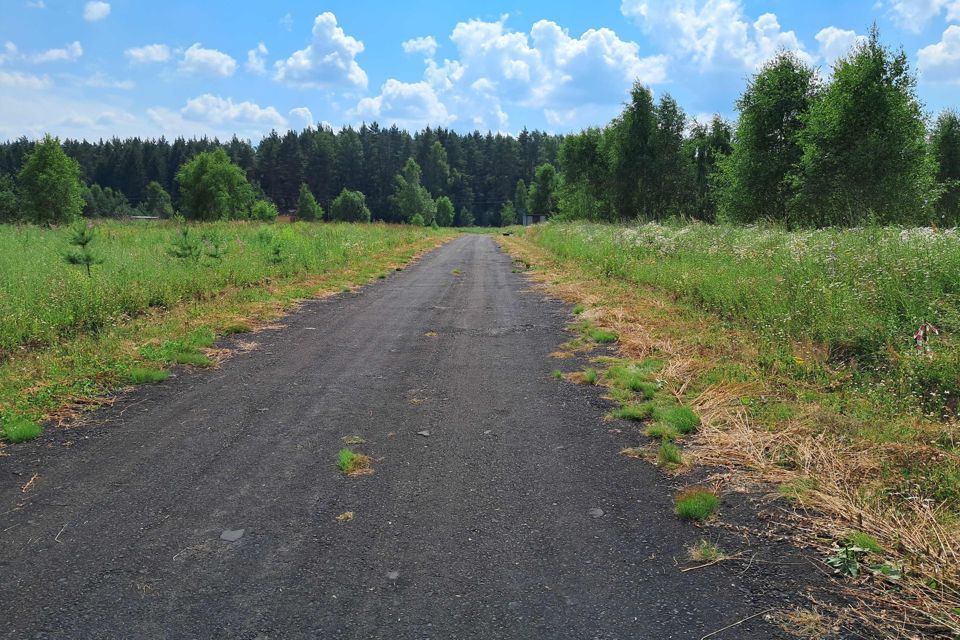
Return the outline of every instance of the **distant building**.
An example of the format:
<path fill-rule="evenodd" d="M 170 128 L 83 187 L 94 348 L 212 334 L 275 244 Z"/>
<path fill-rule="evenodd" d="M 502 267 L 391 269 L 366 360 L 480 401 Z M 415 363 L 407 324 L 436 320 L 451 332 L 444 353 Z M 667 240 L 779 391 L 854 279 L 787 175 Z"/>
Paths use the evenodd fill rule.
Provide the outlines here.
<path fill-rule="evenodd" d="M 532 224 L 536 224 L 546 222 L 549 216 L 543 215 L 533 215 L 529 213 L 524 213 L 523 215 L 522 222 L 523 226 L 528 226 Z"/>

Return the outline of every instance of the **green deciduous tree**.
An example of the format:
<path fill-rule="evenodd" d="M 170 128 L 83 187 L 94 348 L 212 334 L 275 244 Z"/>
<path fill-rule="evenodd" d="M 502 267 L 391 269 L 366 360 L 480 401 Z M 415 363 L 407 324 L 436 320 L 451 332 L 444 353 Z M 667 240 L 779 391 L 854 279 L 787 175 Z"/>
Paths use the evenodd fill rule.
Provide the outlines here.
<path fill-rule="evenodd" d="M 360 192 L 343 189 L 337 197 L 332 203 L 330 209 L 330 218 L 335 221 L 352 222 L 369 222 L 371 218 L 371 213 L 366 204 L 366 200 L 364 194 Z"/>
<path fill-rule="evenodd" d="M 131 208 L 127 199 L 124 194 L 109 187 L 103 188 L 95 184 L 84 190 L 83 196 L 85 204 L 83 210 L 83 216 L 88 217 L 121 218 L 129 216 L 131 212 Z"/>
<path fill-rule="evenodd" d="M 314 221 L 323 219 L 323 209 L 317 202 L 309 187 L 305 184 L 301 184 L 296 212 L 297 217 L 303 220 Z"/>
<path fill-rule="evenodd" d="M 500 226 L 508 226 L 516 224 L 518 223 L 517 213 L 513 201 L 509 200 L 501 207 L 500 216 Z"/>
<path fill-rule="evenodd" d="M 931 138 L 930 151 L 936 166 L 936 179 L 941 192 L 937 205 L 938 223 L 945 226 L 955 226 L 960 223 L 960 115 L 955 111 L 949 110 L 943 112 L 937 120 Z"/>
<path fill-rule="evenodd" d="M 77 161 L 67 156 L 56 138 L 46 135 L 42 141 L 38 142 L 26 157 L 18 176 L 20 191 L 20 202 L 25 218 L 30 221 L 41 224 L 55 224 L 72 221 L 80 215 L 84 203 L 83 196 L 83 188 L 80 178 L 80 167 Z"/>
<path fill-rule="evenodd" d="M 414 215 L 419 214 L 429 226 L 433 221 L 436 211 L 436 205 L 428 190 L 421 185 L 421 171 L 419 166 L 413 158 L 409 158 L 404 165 L 403 169 L 395 178 L 394 194 L 389 198 L 397 219 L 404 221 L 411 221 Z"/>
<path fill-rule="evenodd" d="M 144 199 L 140 206 L 141 210 L 145 215 L 156 216 L 162 218 L 169 218 L 173 216 L 174 212 L 170 196 L 160 183 L 152 181 L 147 185 Z"/>
<path fill-rule="evenodd" d="M 242 169 L 233 163 L 222 148 L 218 148 L 213 151 L 199 153 L 181 167 L 176 174 L 176 180 L 180 189 L 182 208 L 189 217 L 199 220 L 245 219 L 250 217 L 255 198 L 254 191 Z"/>
<path fill-rule="evenodd" d="M 518 219 L 522 217 L 527 212 L 526 205 L 528 197 L 528 190 L 525 182 L 522 178 L 517 181 L 514 193 L 513 201 Z"/>
<path fill-rule="evenodd" d="M 449 227 L 453 225 L 455 216 L 455 212 L 453 203 L 449 197 L 445 196 L 441 196 L 436 201 L 436 211 L 435 220 L 438 225 L 444 227 Z"/>
<path fill-rule="evenodd" d="M 819 91 L 815 71 L 792 53 L 782 52 L 766 63 L 750 81 L 737 103 L 739 119 L 730 155 L 721 162 L 717 185 L 718 212 L 722 218 L 735 221 L 751 222 L 763 219 L 787 220 L 787 207 L 796 194 L 796 175 L 799 171 L 803 152 L 799 138 L 806 117 Z"/>
<path fill-rule="evenodd" d="M 556 170 L 552 164 L 544 163 L 537 167 L 534 183 L 530 186 L 527 203 L 528 210 L 531 215 L 544 216 L 552 214 L 555 210 Z"/>
<path fill-rule="evenodd" d="M 684 144 L 687 156 L 692 168 L 691 216 L 699 220 L 714 221 L 716 217 L 716 200 L 714 187 L 716 183 L 720 164 L 731 152 L 732 131 L 730 125 L 716 114 L 708 125 L 694 123 L 689 136 Z"/>
<path fill-rule="evenodd" d="M 20 206 L 15 183 L 12 176 L 4 174 L 0 176 L 0 223 L 17 221 L 21 218 Z"/>
<path fill-rule="evenodd" d="M 813 104 L 799 137 L 803 152 L 797 194 L 789 208 L 789 222 L 799 225 L 854 225 L 865 221 L 914 223 L 927 221 L 932 212 L 933 169 L 926 154 L 926 132 L 921 105 L 915 93 L 915 79 L 908 67 L 906 53 L 894 52 L 880 43 L 878 30 L 874 24 L 867 40 L 857 45 L 848 56 L 835 62 L 832 81 L 821 98 Z"/>

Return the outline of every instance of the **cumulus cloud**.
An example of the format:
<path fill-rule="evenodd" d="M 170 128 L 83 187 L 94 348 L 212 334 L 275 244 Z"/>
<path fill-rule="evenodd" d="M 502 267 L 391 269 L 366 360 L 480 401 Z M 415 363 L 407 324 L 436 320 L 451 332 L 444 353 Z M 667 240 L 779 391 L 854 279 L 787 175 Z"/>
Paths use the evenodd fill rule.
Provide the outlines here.
<path fill-rule="evenodd" d="M 440 101 L 432 86 L 425 82 L 406 83 L 390 78 L 381 88 L 380 94 L 374 97 L 362 98 L 354 111 L 355 116 L 361 119 L 378 121 L 411 129 L 423 127 L 427 125 L 447 125 L 453 120 L 444 104 Z"/>
<path fill-rule="evenodd" d="M 98 0 L 87 2 L 84 7 L 83 18 L 89 22 L 94 22 L 99 21 L 107 17 L 111 11 L 111 6 L 109 3 Z"/>
<path fill-rule="evenodd" d="M 0 71 L 0 87 L 15 89 L 43 89 L 50 86 L 50 79 L 46 76 L 38 76 L 31 74 L 19 72 L 8 72 Z"/>
<path fill-rule="evenodd" d="M 334 13 L 326 12 L 317 16 L 313 25 L 311 42 L 306 48 L 296 51 L 287 59 L 275 63 L 275 80 L 298 87 L 323 88 L 349 88 L 366 89 L 368 81 L 367 76 L 356 60 L 356 56 L 364 50 L 364 43 L 346 34 L 338 24 Z"/>
<path fill-rule="evenodd" d="M 125 50 L 124 55 L 132 62 L 136 64 L 159 63 L 168 61 L 171 57 L 171 52 L 169 46 L 162 44 L 152 44 L 141 47 L 136 47 Z"/>
<path fill-rule="evenodd" d="M 314 123 L 313 116 L 309 108 L 305 107 L 299 107 L 289 110 L 289 116 L 302 122 L 305 127 L 313 126 Z"/>
<path fill-rule="evenodd" d="M 821 30 L 816 34 L 815 38 L 819 45 L 819 52 L 821 56 L 827 64 L 831 64 L 837 59 L 845 56 L 850 50 L 853 47 L 859 43 L 865 41 L 865 36 L 857 35 L 855 31 L 851 30 L 844 30 L 833 26 L 829 26 Z"/>
<path fill-rule="evenodd" d="M 898 26 L 913 33 L 919 33 L 930 20 L 945 12 L 947 21 L 960 21 L 960 0 L 892 0 L 891 7 L 893 17 Z"/>
<path fill-rule="evenodd" d="M 924 81 L 935 82 L 960 83 L 960 26 L 951 25 L 944 32 L 940 42 L 922 48 L 918 53 L 918 67 L 921 77 Z"/>
<path fill-rule="evenodd" d="M 268 53 L 268 49 L 263 42 L 260 42 L 257 47 L 248 51 L 247 56 L 247 61 L 245 67 L 249 72 L 259 75 L 264 75 L 266 72 L 265 57 Z"/>
<path fill-rule="evenodd" d="M 682 54 L 689 57 L 702 68 L 735 65 L 748 69 L 755 69 L 781 49 L 790 50 L 809 62 L 813 60 L 793 31 L 783 31 L 775 14 L 766 13 L 753 20 L 745 14 L 741 0 L 622 0 L 621 11 L 624 15 L 636 19 L 652 36 L 670 43 Z"/>
<path fill-rule="evenodd" d="M 248 101 L 234 103 L 232 99 L 209 94 L 205 94 L 188 100 L 180 112 L 185 119 L 200 122 L 204 122 L 216 125 L 227 123 L 262 125 L 285 126 L 286 121 L 273 106 L 263 107 Z"/>
<path fill-rule="evenodd" d="M 30 56 L 30 61 L 37 63 L 44 63 L 65 61 L 66 62 L 74 61 L 83 55 L 83 50 L 80 42 L 75 41 L 61 48 L 50 49 L 41 53 Z"/>
<path fill-rule="evenodd" d="M 215 49 L 205 49 L 199 42 L 193 44 L 184 52 L 183 57 L 179 65 L 179 69 L 186 73 L 201 75 L 208 75 L 224 77 L 228 77 L 234 74 L 237 65 L 235 60 L 229 55 Z"/>
<path fill-rule="evenodd" d="M 421 54 L 427 58 L 432 58 L 435 54 L 439 44 L 433 36 L 426 36 L 411 39 L 403 42 L 401 46 L 406 53 L 416 53 Z"/>

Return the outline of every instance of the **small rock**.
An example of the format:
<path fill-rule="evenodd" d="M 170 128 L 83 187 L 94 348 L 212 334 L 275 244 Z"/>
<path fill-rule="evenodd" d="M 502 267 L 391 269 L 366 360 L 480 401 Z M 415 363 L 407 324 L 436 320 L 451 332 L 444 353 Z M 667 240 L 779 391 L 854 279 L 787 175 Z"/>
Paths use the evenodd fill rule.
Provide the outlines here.
<path fill-rule="evenodd" d="M 429 437 L 431 434 L 429 430 L 422 430 L 417 432 L 417 434 L 425 437 Z"/>
<path fill-rule="evenodd" d="M 398 579 L 400 575 L 401 574 L 397 571 L 391 571 L 386 574 L 386 576 L 389 580 L 394 581 Z"/>
<path fill-rule="evenodd" d="M 486 430 L 482 433 L 485 435 L 490 435 L 492 432 L 492 430 Z"/>
<path fill-rule="evenodd" d="M 601 508 L 592 508 L 587 512 L 590 517 L 594 518 L 598 518 L 602 517 L 605 513 Z"/>
<path fill-rule="evenodd" d="M 239 529 L 235 530 L 227 529 L 222 532 L 220 539 L 228 542 L 233 542 L 238 540 L 245 534 L 245 529 Z"/>

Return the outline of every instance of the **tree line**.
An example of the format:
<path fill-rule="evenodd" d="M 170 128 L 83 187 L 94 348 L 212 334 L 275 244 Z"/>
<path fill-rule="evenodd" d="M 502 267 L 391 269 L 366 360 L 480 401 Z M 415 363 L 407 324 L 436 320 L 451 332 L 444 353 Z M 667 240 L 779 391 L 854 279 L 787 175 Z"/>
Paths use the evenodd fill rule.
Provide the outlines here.
<path fill-rule="evenodd" d="M 561 170 L 557 208 L 561 217 L 614 221 L 636 219 L 658 220 L 674 217 L 747 223 L 769 221 L 794 227 L 839 225 L 888 224 L 956 226 L 960 220 L 960 117 L 955 111 L 945 110 L 929 129 L 905 54 L 882 45 L 875 25 L 868 36 L 834 64 L 828 81 L 792 53 L 780 52 L 752 77 L 737 103 L 739 116 L 735 126 L 715 116 L 709 124 L 691 123 L 669 94 L 655 102 L 649 89 L 637 83 L 623 112 L 606 127 L 589 129 L 565 138 L 558 153 Z"/>
<path fill-rule="evenodd" d="M 66 140 L 60 145 L 68 158 L 76 164 L 76 174 L 81 182 L 81 210 L 87 216 L 119 216 L 177 210 L 189 217 L 208 217 L 192 212 L 197 203 L 177 178 L 185 165 L 202 154 L 209 161 L 217 150 L 239 169 L 251 191 L 239 188 L 222 162 L 205 162 L 207 170 L 217 170 L 230 186 L 231 204 L 247 212 L 255 201 L 271 202 L 283 213 L 312 212 L 315 219 L 329 219 L 337 201 L 362 217 L 364 206 L 374 220 L 407 222 L 413 215 L 400 204 L 426 203 L 426 199 L 410 200 L 411 189 L 402 189 L 397 181 L 411 178 L 410 161 L 417 165 L 419 196 L 429 194 L 431 207 L 441 202 L 441 224 L 450 208 L 454 211 L 451 224 L 499 225 L 505 204 L 511 202 L 507 211 L 524 210 L 525 202 L 513 207 L 519 182 L 532 183 L 537 167 L 547 162 L 555 165 L 561 137 L 524 129 L 518 136 L 474 132 L 466 135 L 445 129 L 428 129 L 412 134 L 396 127 L 382 128 L 375 124 L 336 131 L 323 127 L 269 134 L 256 145 L 236 137 L 226 142 L 208 139 L 145 140 L 137 138 L 90 141 Z M 43 143 L 23 138 L 0 145 L 0 220 L 33 219 L 26 215 L 21 200 L 30 199 L 19 177 L 29 156 Z M 430 207 L 419 212 L 428 225 L 435 218 Z"/>

